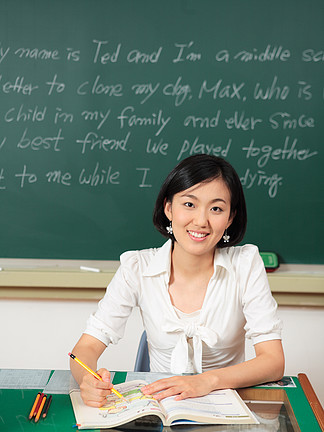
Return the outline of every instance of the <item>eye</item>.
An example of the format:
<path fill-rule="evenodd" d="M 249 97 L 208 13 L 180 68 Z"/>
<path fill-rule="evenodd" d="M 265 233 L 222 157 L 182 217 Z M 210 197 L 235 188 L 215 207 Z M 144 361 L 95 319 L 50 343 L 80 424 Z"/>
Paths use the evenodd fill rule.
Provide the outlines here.
<path fill-rule="evenodd" d="M 191 202 L 186 202 L 183 204 L 187 207 L 192 208 L 194 207 L 194 204 Z"/>
<path fill-rule="evenodd" d="M 212 207 L 211 210 L 212 212 L 216 212 L 219 213 L 224 211 L 220 208 L 221 207 L 216 206 L 214 207 Z"/>

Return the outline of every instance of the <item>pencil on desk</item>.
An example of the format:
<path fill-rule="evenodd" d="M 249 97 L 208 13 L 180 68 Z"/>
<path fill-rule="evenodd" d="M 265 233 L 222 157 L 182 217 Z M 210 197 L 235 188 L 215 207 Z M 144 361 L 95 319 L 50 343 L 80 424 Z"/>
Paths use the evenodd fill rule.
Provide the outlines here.
<path fill-rule="evenodd" d="M 79 364 L 86 370 L 91 374 L 97 379 L 101 381 L 103 381 L 101 376 L 95 372 L 90 368 L 86 365 L 72 353 L 68 353 L 69 356 Z M 116 395 L 120 398 L 125 401 L 125 399 L 116 389 L 112 388 L 110 390 Z"/>
<path fill-rule="evenodd" d="M 35 418 L 35 423 L 38 422 L 38 421 L 40 417 L 44 406 L 46 401 L 47 397 L 46 395 L 42 395 L 44 396 L 42 397 L 40 405 Z"/>
<path fill-rule="evenodd" d="M 37 404 L 34 411 L 33 416 L 33 418 L 35 418 L 37 414 L 41 403 L 44 395 L 45 394 L 41 392 L 40 395 L 40 397 L 38 399 Z"/>
<path fill-rule="evenodd" d="M 31 420 L 34 416 L 35 410 L 36 412 L 36 407 L 38 406 L 38 402 L 41 396 L 41 392 L 38 392 L 37 396 L 36 397 L 33 405 L 29 415 L 29 420 Z"/>
<path fill-rule="evenodd" d="M 52 400 L 52 395 L 50 395 L 47 399 L 44 407 L 44 411 L 42 415 L 42 418 L 45 419 L 48 413 L 49 408 Z"/>

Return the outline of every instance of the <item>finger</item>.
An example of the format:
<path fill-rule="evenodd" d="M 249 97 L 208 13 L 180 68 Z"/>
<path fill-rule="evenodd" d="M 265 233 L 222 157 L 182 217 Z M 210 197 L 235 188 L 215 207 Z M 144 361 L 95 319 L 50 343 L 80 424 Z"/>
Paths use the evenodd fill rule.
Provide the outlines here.
<path fill-rule="evenodd" d="M 190 392 L 188 391 L 184 391 L 179 394 L 175 396 L 175 400 L 178 401 L 186 399 L 192 397 L 191 395 L 190 397 Z"/>
<path fill-rule="evenodd" d="M 107 401 L 107 396 L 109 396 L 105 394 L 95 393 L 88 391 L 82 391 L 81 389 L 81 396 L 83 400 L 87 403 L 90 401 L 91 401 L 97 404 L 101 405 Z"/>
<path fill-rule="evenodd" d="M 99 374 L 104 382 L 110 382 L 111 380 L 111 376 L 110 372 L 106 369 L 104 368 L 100 368 L 102 369 L 99 369 L 97 373 Z"/>
<path fill-rule="evenodd" d="M 85 386 L 81 386 L 80 384 L 81 396 L 85 403 L 91 406 L 102 406 L 107 400 L 107 396 L 111 394 L 110 390 L 104 389 L 99 389 L 91 387 Z"/>
<path fill-rule="evenodd" d="M 177 388 L 173 388 L 163 392 L 161 392 L 153 396 L 154 399 L 160 400 L 166 397 L 173 396 L 175 395 L 174 400 L 178 401 L 186 399 L 193 397 L 197 397 L 199 395 L 195 395 L 192 389 L 185 389 Z"/>
<path fill-rule="evenodd" d="M 110 388 L 112 387 L 111 383 L 107 383 L 96 380 L 92 381 L 93 380 L 85 380 L 80 383 L 80 388 L 84 395 L 90 395 L 97 398 L 104 398 L 108 395 L 110 394 Z"/>
<path fill-rule="evenodd" d="M 100 369 L 100 371 L 102 374 L 102 380 L 99 380 L 95 378 L 92 381 L 92 386 L 96 388 L 106 389 L 110 389 L 113 386 L 110 380 L 110 372 L 104 369 Z"/>
<path fill-rule="evenodd" d="M 106 398 L 102 398 L 99 400 L 95 400 L 91 399 L 84 397 L 86 398 L 82 398 L 85 404 L 89 406 L 99 408 L 103 406 L 106 402 Z"/>
<path fill-rule="evenodd" d="M 173 387 L 152 395 L 155 400 L 159 401 L 168 397 L 174 396 L 179 394 L 179 390 L 178 392 L 176 388 L 175 388 Z"/>
<path fill-rule="evenodd" d="M 168 379 L 164 379 L 158 380 L 146 386 L 142 387 L 142 392 L 145 394 L 150 394 L 158 392 L 167 388 L 173 387 L 177 383 L 177 379 L 171 378 L 166 378 Z"/>

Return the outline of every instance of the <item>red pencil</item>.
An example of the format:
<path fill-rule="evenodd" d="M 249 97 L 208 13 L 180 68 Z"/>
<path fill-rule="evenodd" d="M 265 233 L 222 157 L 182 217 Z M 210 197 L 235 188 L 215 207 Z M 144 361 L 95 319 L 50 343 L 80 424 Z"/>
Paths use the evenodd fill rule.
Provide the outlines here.
<path fill-rule="evenodd" d="M 39 398 L 36 406 L 32 417 L 36 417 L 38 411 L 42 401 L 44 394 L 45 393 L 40 393 L 40 397 Z"/>
<path fill-rule="evenodd" d="M 35 418 L 35 423 L 38 422 L 38 421 L 40 417 L 45 403 L 47 398 L 47 395 L 43 395 L 43 399 L 42 397 L 41 402 Z"/>

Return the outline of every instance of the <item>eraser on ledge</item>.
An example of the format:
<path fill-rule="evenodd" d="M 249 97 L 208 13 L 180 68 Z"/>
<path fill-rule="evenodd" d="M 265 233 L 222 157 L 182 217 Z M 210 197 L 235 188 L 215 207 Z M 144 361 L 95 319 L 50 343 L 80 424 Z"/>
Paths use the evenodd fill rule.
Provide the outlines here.
<path fill-rule="evenodd" d="M 267 272 L 272 272 L 276 270 L 279 266 L 279 262 L 278 257 L 275 252 L 260 252 L 260 255 L 264 263 L 265 268 Z"/>

